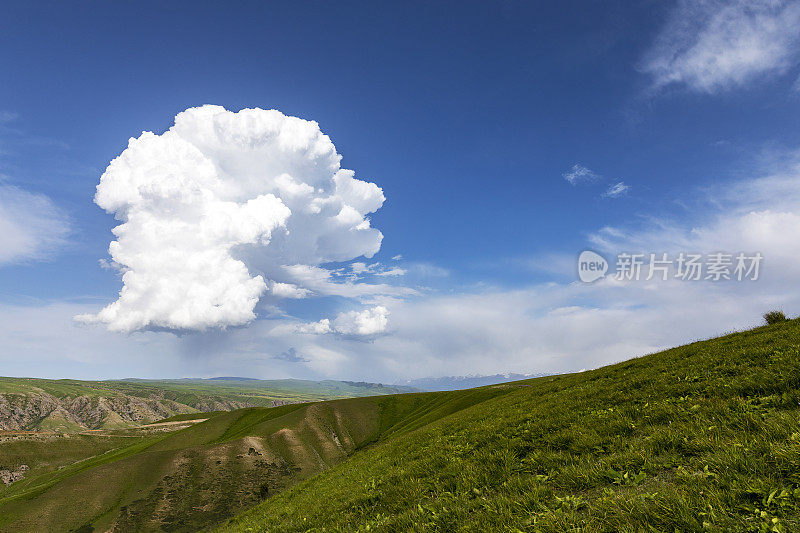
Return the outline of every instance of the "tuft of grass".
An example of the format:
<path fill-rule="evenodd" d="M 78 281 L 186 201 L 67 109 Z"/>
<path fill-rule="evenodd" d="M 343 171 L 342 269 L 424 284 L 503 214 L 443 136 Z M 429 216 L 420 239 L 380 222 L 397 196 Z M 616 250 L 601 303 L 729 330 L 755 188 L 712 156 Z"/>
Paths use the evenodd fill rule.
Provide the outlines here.
<path fill-rule="evenodd" d="M 783 311 L 777 310 L 764 313 L 764 317 L 766 324 L 770 325 L 778 323 L 787 321 L 788 320 Z"/>

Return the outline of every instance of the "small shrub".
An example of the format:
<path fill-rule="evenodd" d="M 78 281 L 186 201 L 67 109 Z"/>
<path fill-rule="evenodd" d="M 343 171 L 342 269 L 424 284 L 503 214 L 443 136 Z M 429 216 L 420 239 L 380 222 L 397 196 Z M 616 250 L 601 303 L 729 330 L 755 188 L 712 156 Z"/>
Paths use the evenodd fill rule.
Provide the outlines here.
<path fill-rule="evenodd" d="M 778 310 L 767 312 L 764 316 L 765 321 L 769 325 L 774 324 L 786 321 L 787 319 L 784 313 Z"/>

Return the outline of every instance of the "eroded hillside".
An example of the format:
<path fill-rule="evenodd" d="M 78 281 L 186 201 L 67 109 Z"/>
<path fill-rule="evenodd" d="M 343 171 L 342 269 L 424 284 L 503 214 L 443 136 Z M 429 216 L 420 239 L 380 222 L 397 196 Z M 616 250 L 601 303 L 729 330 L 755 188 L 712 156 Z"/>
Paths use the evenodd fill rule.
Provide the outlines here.
<path fill-rule="evenodd" d="M 112 429 L 135 426 L 144 423 L 148 423 L 177 414 L 193 412 L 198 410 L 170 400 L 153 398 L 149 399 L 124 395 L 110 397 L 90 396 L 64 397 L 60 398 L 40 390 L 25 394 L 0 394 L 0 430 L 35 430 L 68 432 L 90 429 Z M 244 407 L 227 402 L 225 406 L 219 405 L 220 409 Z"/>
<path fill-rule="evenodd" d="M 345 460 L 358 450 L 386 438 L 413 430 L 423 424 L 510 390 L 499 388 L 467 393 L 429 393 L 370 397 L 203 414 L 209 418 L 198 422 L 195 415 L 180 415 L 158 426 L 187 419 L 187 427 L 165 434 L 141 434 L 136 430 L 108 431 L 109 438 L 128 438 L 131 443 L 56 469 L 37 467 L 19 444 L 15 461 L 33 463 L 25 479 L 0 491 L 0 528 L 4 531 L 67 531 L 79 528 L 118 531 L 194 531 L 220 522 L 249 507 Z M 3 457 L 3 444 L 0 444 L 0 463 Z M 49 449 L 60 445 L 56 439 Z"/>

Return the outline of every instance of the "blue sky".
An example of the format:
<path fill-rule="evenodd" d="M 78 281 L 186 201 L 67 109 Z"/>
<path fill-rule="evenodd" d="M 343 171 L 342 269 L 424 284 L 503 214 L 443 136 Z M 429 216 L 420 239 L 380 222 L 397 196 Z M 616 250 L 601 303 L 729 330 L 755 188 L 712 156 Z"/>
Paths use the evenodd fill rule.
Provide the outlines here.
<path fill-rule="evenodd" d="M 82 4 L 9 2 L 0 9 L 5 28 L 0 35 L 0 150 L 1 200 L 0 307 L 9 341 L 0 351 L 5 374 L 57 377 L 166 377 L 243 374 L 258 377 L 330 377 L 389 381 L 443 374 L 568 371 L 589 368 L 681 342 L 755 324 L 769 306 L 799 313 L 793 246 L 800 139 L 800 49 L 797 2 L 672 3 L 648 2 L 269 3 L 146 3 Z M 379 186 L 386 201 L 376 210 L 360 214 L 384 235 L 375 256 L 352 255 L 332 264 L 321 255 L 304 265 L 340 272 L 329 283 L 351 282 L 347 289 L 307 285 L 272 270 L 286 265 L 241 257 L 252 275 L 261 274 L 267 284 L 249 321 L 230 320 L 180 328 L 156 321 L 132 331 L 107 331 L 108 321 L 88 326 L 72 320 L 113 303 L 122 285 L 118 268 L 100 268 L 119 221 L 92 201 L 105 167 L 145 130 L 162 135 L 183 111 L 209 103 L 234 112 L 248 108 L 276 109 L 287 116 L 316 121 L 357 178 Z M 676 252 L 693 247 L 700 252 L 764 251 L 764 278 L 753 284 L 612 285 L 576 283 L 575 260 L 582 249 L 593 248 L 612 258 L 617 251 Z M 270 280 L 309 291 L 305 298 L 279 298 Z M 571 183 L 565 178 L 577 164 L 595 178 Z M 275 359 L 292 347 L 305 361 Z M 381 264 L 359 274 L 349 264 Z M 365 335 L 355 332 L 362 319 L 369 322 Z"/>

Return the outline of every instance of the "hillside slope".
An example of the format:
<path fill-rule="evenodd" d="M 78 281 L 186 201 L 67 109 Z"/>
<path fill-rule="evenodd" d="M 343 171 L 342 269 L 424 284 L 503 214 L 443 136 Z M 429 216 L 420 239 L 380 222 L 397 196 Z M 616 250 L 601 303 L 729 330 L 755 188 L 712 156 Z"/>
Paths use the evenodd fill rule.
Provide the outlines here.
<path fill-rule="evenodd" d="M 162 380 L 83 381 L 73 380 L 52 380 L 28 378 L 0 378 L 0 430 L 73 432 L 89 429 L 119 429 L 153 422 L 176 414 L 239 409 L 254 406 L 275 406 L 292 403 L 396 393 L 411 389 L 400 387 L 389 387 L 379 384 L 332 381 L 278 380 L 262 380 L 229 378 Z"/>
<path fill-rule="evenodd" d="M 262 503 L 223 526 L 222 531 L 662 531 L 800 531 L 800 323 L 796 320 L 693 344 L 592 371 L 520 382 L 506 394 L 485 400 L 447 416 L 421 421 L 416 429 L 393 435 L 355 454 L 346 461 Z"/>

